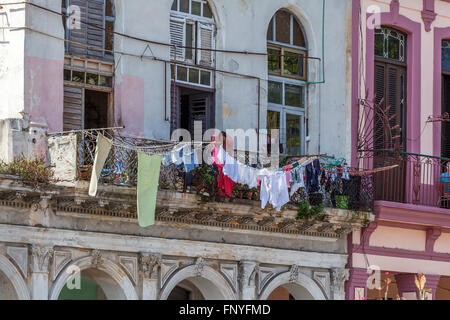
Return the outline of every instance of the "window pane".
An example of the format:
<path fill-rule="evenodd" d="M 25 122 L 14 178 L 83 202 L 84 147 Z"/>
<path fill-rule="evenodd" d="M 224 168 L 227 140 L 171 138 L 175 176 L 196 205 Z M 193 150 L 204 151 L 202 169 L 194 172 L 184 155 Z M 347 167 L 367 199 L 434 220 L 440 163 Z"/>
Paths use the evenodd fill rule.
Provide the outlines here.
<path fill-rule="evenodd" d="M 289 106 L 298 107 L 303 107 L 303 87 L 301 86 L 285 84 L 285 105 Z"/>
<path fill-rule="evenodd" d="M 187 68 L 178 66 L 177 69 L 177 80 L 183 81 L 187 81 Z"/>
<path fill-rule="evenodd" d="M 180 4 L 180 11 L 182 12 L 189 13 L 189 0 L 179 0 L 181 1 Z"/>
<path fill-rule="evenodd" d="M 282 104 L 282 83 L 275 82 L 269 81 L 268 86 L 268 99 L 269 103 Z"/>
<path fill-rule="evenodd" d="M 171 10 L 177 11 L 178 5 L 178 0 L 174 0 L 172 6 Z"/>
<path fill-rule="evenodd" d="M 450 71 L 450 40 L 445 40 L 447 41 L 443 41 L 442 48 L 442 70 Z"/>
<path fill-rule="evenodd" d="M 112 77 L 106 76 L 104 76 L 100 75 L 99 78 L 99 86 L 110 87 L 112 87 Z"/>
<path fill-rule="evenodd" d="M 203 16 L 207 18 L 212 18 L 212 13 L 210 8 L 208 4 L 206 3 L 204 3 L 203 6 Z"/>
<path fill-rule="evenodd" d="M 194 47 L 193 43 L 194 27 L 192 24 L 186 24 L 186 47 Z M 185 48 L 185 58 L 188 59 L 193 59 L 193 49 L 187 48 Z"/>
<path fill-rule="evenodd" d="M 273 17 L 272 20 L 270 22 L 268 29 L 267 35 L 267 39 L 268 41 L 272 41 L 274 40 L 273 37 Z"/>
<path fill-rule="evenodd" d="M 192 1 L 191 5 L 192 5 L 191 12 L 194 16 L 195 15 L 201 16 L 201 4 L 200 2 Z"/>
<path fill-rule="evenodd" d="M 211 84 L 211 72 L 207 71 L 201 71 L 200 74 L 200 83 L 203 85 L 210 86 Z"/>
<path fill-rule="evenodd" d="M 284 11 L 279 11 L 276 15 L 276 41 L 284 43 L 290 44 L 290 15 L 288 12 Z"/>
<path fill-rule="evenodd" d="M 375 37 L 375 56 L 382 57 L 384 57 L 384 35 L 382 34 L 376 34 Z"/>
<path fill-rule="evenodd" d="M 388 42 L 388 58 L 397 60 L 401 60 L 400 57 L 400 43 L 399 39 L 393 37 L 389 37 Z"/>
<path fill-rule="evenodd" d="M 284 53 L 284 74 L 287 75 L 299 76 L 302 77 L 303 75 L 303 67 L 304 63 L 303 60 L 304 55 L 299 53 L 291 52 L 285 50 Z"/>
<path fill-rule="evenodd" d="M 302 47 L 306 48 L 306 43 L 304 37 L 303 32 L 301 28 L 299 23 L 298 23 L 297 19 L 294 18 L 293 21 L 293 45 Z"/>
<path fill-rule="evenodd" d="M 65 68 L 64 73 L 64 80 L 67 81 L 71 81 L 71 72 L 70 70 L 66 70 Z"/>
<path fill-rule="evenodd" d="M 98 83 L 98 75 L 90 73 L 87 73 L 86 76 L 86 84 L 93 85 L 97 85 Z"/>
<path fill-rule="evenodd" d="M 287 154 L 292 155 L 301 155 L 301 116 L 297 115 L 286 113 L 286 150 Z"/>
<path fill-rule="evenodd" d="M 73 71 L 72 74 L 72 81 L 77 82 L 84 83 L 84 74 L 85 76 L 84 72 Z"/>
<path fill-rule="evenodd" d="M 272 73 L 275 73 L 279 74 L 281 71 L 281 50 L 279 49 L 273 49 L 269 48 L 268 51 L 268 71 Z"/>
<path fill-rule="evenodd" d="M 199 70 L 197 69 L 189 69 L 189 82 L 194 83 L 199 83 Z"/>
<path fill-rule="evenodd" d="M 270 133 L 270 129 L 280 129 L 280 112 L 272 111 L 269 110 L 267 116 L 267 128 L 269 131 L 269 135 Z"/>

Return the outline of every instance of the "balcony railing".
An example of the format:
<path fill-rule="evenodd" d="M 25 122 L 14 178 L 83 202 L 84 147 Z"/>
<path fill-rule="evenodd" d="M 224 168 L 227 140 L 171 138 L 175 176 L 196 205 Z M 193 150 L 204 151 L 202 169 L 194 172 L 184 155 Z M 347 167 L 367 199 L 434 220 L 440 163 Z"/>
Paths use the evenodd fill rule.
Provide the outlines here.
<path fill-rule="evenodd" d="M 374 167 L 378 167 L 390 165 L 398 165 L 394 169 L 377 173 L 374 175 L 375 181 L 375 200 L 379 200 L 434 207 L 450 209 L 450 171 L 448 171 L 450 159 L 400 152 L 384 151 L 375 153 L 373 160 Z"/>
<path fill-rule="evenodd" d="M 94 159 L 97 135 L 99 133 L 115 140 L 114 144 L 103 169 L 99 182 L 106 184 L 133 187 L 137 185 L 137 153 L 136 148 L 127 148 L 120 145 L 131 145 L 143 148 L 150 146 L 155 153 L 163 153 L 172 148 L 167 143 L 159 142 L 152 140 L 120 137 L 116 132 L 102 130 L 104 131 L 78 132 L 70 134 L 72 143 L 76 145 L 76 175 L 78 180 L 90 180 Z M 290 197 L 291 201 L 289 205 L 297 206 L 306 200 L 312 205 L 322 205 L 329 208 L 336 208 L 360 211 L 373 211 L 373 174 L 365 174 L 361 175 L 350 175 L 350 181 L 337 176 L 335 180 L 329 179 L 321 182 L 319 192 L 309 194 L 302 188 Z M 183 193 L 195 193 L 200 195 L 208 201 L 227 201 L 252 200 L 259 201 L 260 197 L 259 188 L 250 189 L 244 185 L 238 185 L 234 188 L 232 198 L 228 199 L 219 195 L 217 188 L 217 182 L 219 173 L 214 165 L 203 164 L 188 174 L 184 172 L 183 168 L 178 169 L 173 165 L 167 167 L 161 166 L 159 188 L 163 190 L 171 190 Z"/>

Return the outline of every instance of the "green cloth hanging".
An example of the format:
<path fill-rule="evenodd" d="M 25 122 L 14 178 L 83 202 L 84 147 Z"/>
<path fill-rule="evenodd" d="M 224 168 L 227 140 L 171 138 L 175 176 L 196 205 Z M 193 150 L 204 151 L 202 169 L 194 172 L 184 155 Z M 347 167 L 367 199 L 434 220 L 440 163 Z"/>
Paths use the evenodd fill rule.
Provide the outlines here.
<path fill-rule="evenodd" d="M 162 157 L 161 155 L 148 156 L 144 153 L 138 153 L 138 173 L 137 198 L 138 218 L 139 226 L 144 227 L 154 225 L 155 221 L 155 216 L 156 202 L 159 180 Z"/>

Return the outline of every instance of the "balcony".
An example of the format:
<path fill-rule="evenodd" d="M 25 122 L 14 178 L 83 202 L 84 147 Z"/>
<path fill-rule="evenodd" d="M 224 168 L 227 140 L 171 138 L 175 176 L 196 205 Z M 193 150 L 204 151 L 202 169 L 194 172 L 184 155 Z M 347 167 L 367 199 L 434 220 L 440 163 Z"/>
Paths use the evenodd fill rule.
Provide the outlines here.
<path fill-rule="evenodd" d="M 183 226 L 202 225 L 211 229 L 222 228 L 286 234 L 299 234 L 323 237 L 338 238 L 373 221 L 373 175 L 352 176 L 349 181 L 338 178 L 335 182 L 321 185 L 319 192 L 308 195 L 302 188 L 291 197 L 291 202 L 284 206 L 280 213 L 269 206 L 261 210 L 258 189 L 250 189 L 242 185 L 236 187 L 231 198 L 220 196 L 216 191 L 218 174 L 214 167 L 203 164 L 188 175 L 173 166 L 161 167 L 156 213 L 156 222 L 178 227 Z M 35 203 L 44 197 L 49 199 L 57 216 L 113 220 L 136 224 L 137 217 L 136 206 L 137 156 L 136 148 L 126 148 L 122 146 L 131 143 L 135 146 L 156 148 L 162 153 L 168 144 L 152 140 L 120 137 L 117 132 L 93 130 L 52 136 L 48 138 L 49 158 L 52 165 L 56 181 L 50 185 L 41 185 L 37 188 L 22 186 L 19 178 L 8 176 L 0 181 L 0 199 L 8 199 L 9 203 L 16 202 L 21 203 L 28 199 Z M 97 197 L 88 197 L 89 182 L 95 153 L 96 138 L 99 133 L 110 137 L 114 136 L 115 142 L 109 155 L 100 178 Z M 305 202 L 320 209 L 313 214 L 303 212 L 298 208 L 304 208 Z"/>
<path fill-rule="evenodd" d="M 450 171 L 448 171 L 450 159 L 400 152 L 394 152 L 386 151 L 384 152 L 377 152 L 373 160 L 376 167 L 396 165 L 396 168 L 387 171 L 379 172 L 374 175 L 375 186 L 375 201 L 385 201 L 446 209 L 450 209 Z"/>

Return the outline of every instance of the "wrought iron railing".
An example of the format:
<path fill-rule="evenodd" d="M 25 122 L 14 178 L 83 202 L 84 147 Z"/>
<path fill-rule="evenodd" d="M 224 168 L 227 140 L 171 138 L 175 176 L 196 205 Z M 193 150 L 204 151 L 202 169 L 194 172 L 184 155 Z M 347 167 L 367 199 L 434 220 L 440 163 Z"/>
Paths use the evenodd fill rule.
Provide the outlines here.
<path fill-rule="evenodd" d="M 380 200 L 410 204 L 444 208 L 450 209 L 450 159 L 402 152 L 386 151 L 374 152 L 373 163 L 373 167 L 380 167 L 388 165 L 396 165 L 397 167 L 391 170 L 383 171 L 375 174 L 375 200 Z"/>
<path fill-rule="evenodd" d="M 97 134 L 101 133 L 107 137 L 114 140 L 114 144 L 103 169 L 100 179 L 100 183 L 113 184 L 120 186 L 137 186 L 137 149 L 141 147 L 150 153 L 161 153 L 171 149 L 173 145 L 169 143 L 146 139 L 126 138 L 113 131 L 91 132 L 77 132 L 78 148 L 77 152 L 78 166 L 78 177 L 82 180 L 90 180 L 94 159 Z M 309 202 L 312 206 L 321 204 L 326 207 L 363 211 L 372 211 L 374 199 L 373 174 L 357 174 L 351 174 L 349 181 L 339 176 L 335 179 L 321 179 L 319 191 L 309 194 L 302 188 L 292 195 L 290 204 L 297 205 L 304 201 Z M 160 174 L 159 189 L 195 193 L 214 201 L 233 201 L 237 199 L 259 200 L 260 196 L 259 188 L 251 189 L 244 185 L 238 185 L 234 188 L 232 198 L 228 200 L 218 194 L 217 185 L 219 173 L 214 165 L 203 164 L 188 174 L 184 172 L 183 168 L 178 168 L 173 165 L 166 167 L 162 165 Z"/>

